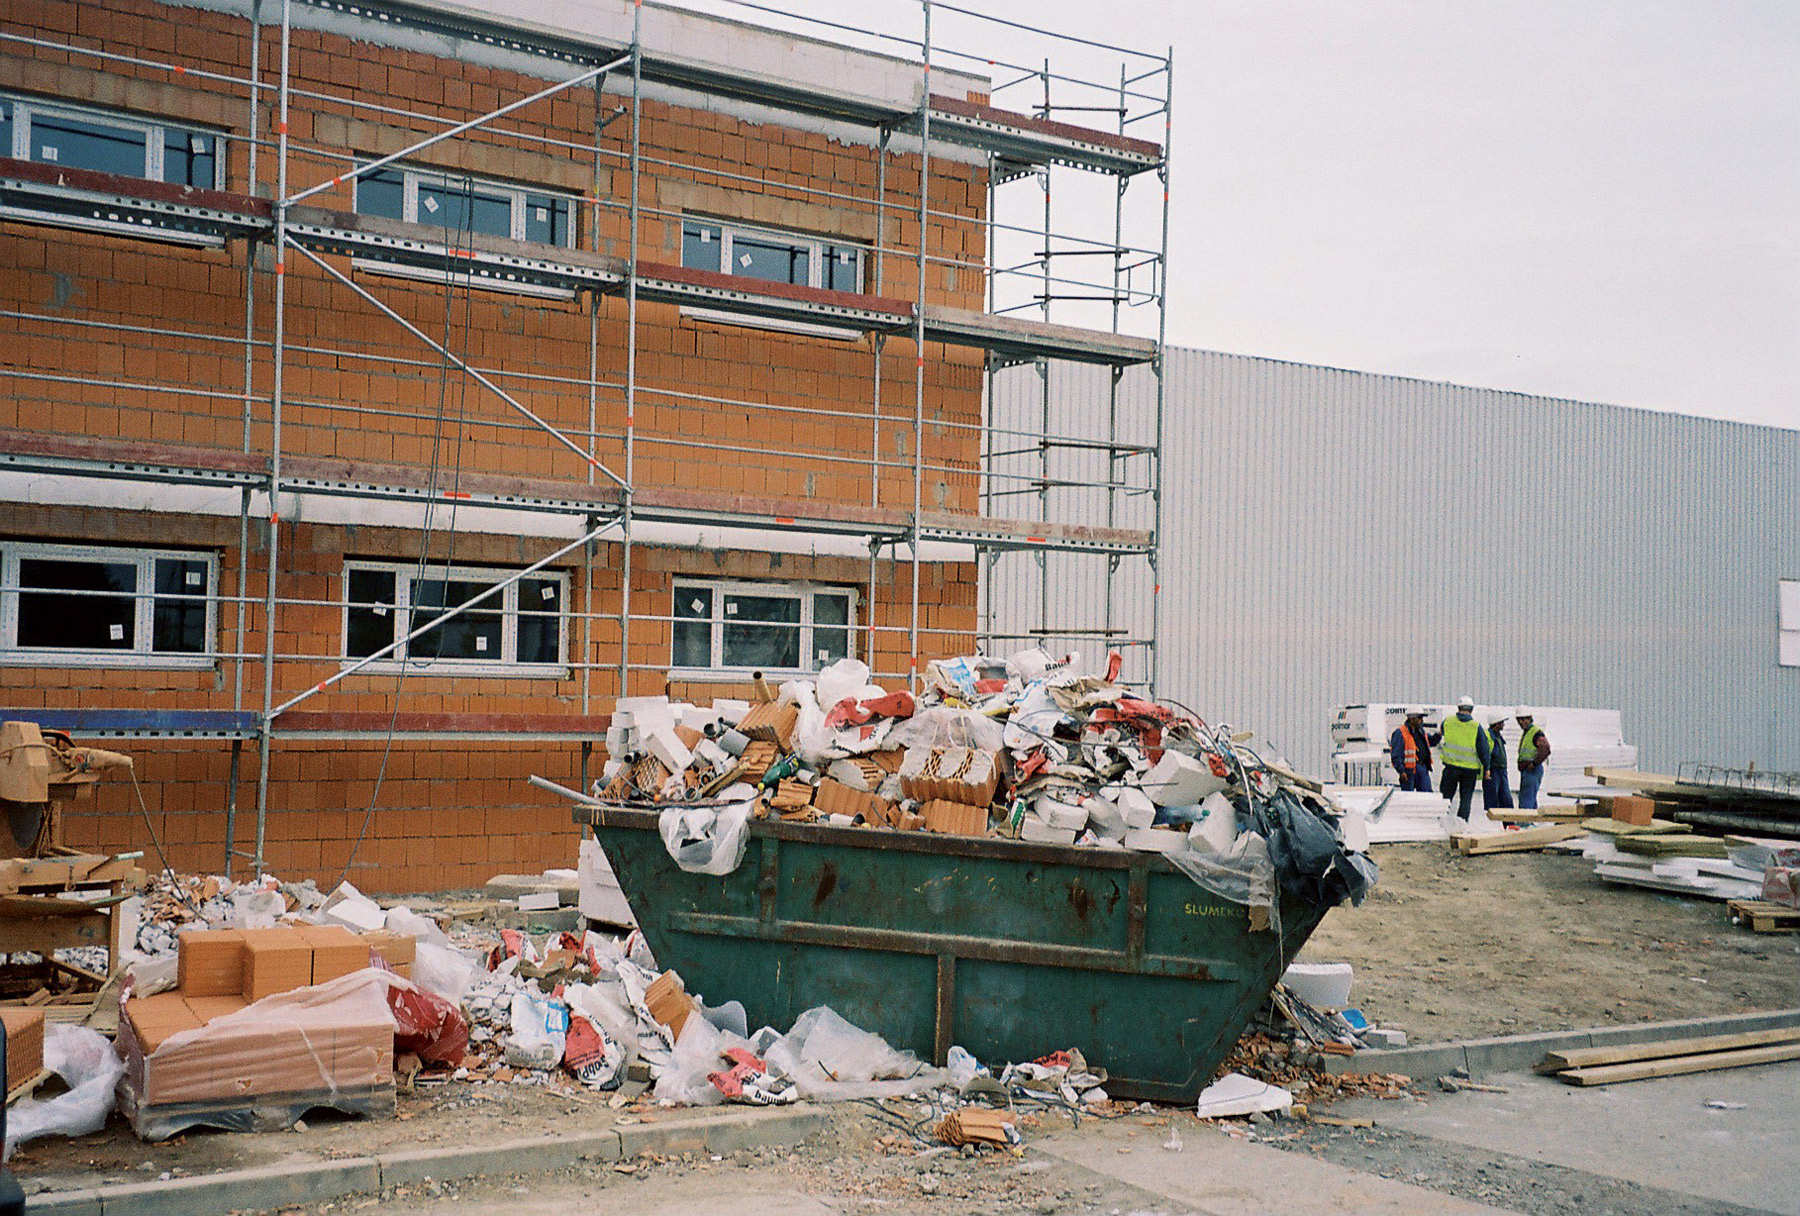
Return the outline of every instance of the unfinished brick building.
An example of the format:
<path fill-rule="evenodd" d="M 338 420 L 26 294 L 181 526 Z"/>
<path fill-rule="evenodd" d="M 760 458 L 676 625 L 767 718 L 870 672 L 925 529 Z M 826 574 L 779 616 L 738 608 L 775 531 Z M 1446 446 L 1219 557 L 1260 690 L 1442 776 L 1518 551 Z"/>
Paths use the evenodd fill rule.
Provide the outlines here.
<path fill-rule="evenodd" d="M 1155 445 L 1108 435 L 1000 437 L 985 414 L 987 377 L 998 367 L 1060 359 L 1117 368 L 1156 361 L 1157 342 L 1116 332 L 1120 305 L 1160 304 L 1162 255 L 1098 239 L 1071 277 L 1047 234 L 1001 229 L 993 203 L 1006 181 L 1049 182 L 1052 167 L 1128 184 L 1163 176 L 1162 150 L 1128 123 L 1167 120 L 1167 59 L 1117 84 L 1116 132 L 996 107 L 988 76 L 809 37 L 626 0 L 562 7 L 321 0 L 16 0 L 0 12 L 0 675 L 5 715 L 132 742 L 140 786 L 112 786 L 68 822 L 68 843 L 102 851 L 161 845 L 176 868 L 216 870 L 245 859 L 281 874 L 397 891 L 468 887 L 494 873 L 573 864 L 567 809 L 527 786 L 529 773 L 581 785 L 618 694 L 727 695 L 755 669 L 789 677 L 853 654 L 897 684 L 933 655 L 967 653 L 983 642 L 979 592 L 991 552 L 1052 551 L 1154 563 L 1155 526 L 1118 527 L 1117 493 L 1155 496 Z M 1100 451 L 1108 508 L 1060 520 L 1050 508 L 1050 449 Z M 1031 320 L 1001 309 L 993 267 L 1008 242 L 1050 251 L 1020 262 Z M 1107 327 L 1051 324 L 1053 298 L 1083 298 L 1083 281 L 1112 303 Z"/>

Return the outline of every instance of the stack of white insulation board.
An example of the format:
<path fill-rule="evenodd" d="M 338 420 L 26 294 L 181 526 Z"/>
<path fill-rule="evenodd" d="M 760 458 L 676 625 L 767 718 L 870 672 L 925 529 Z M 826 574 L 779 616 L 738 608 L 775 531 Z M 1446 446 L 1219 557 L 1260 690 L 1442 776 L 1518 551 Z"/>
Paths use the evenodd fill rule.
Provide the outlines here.
<path fill-rule="evenodd" d="M 1747 864 L 1748 857 L 1709 858 L 1681 856 L 1655 857 L 1620 849 L 1610 836 L 1594 833 L 1583 842 L 1581 856 L 1595 862 L 1595 876 L 1610 883 L 1643 887 L 1677 894 L 1720 901 L 1761 898 L 1763 868 Z"/>
<path fill-rule="evenodd" d="M 1439 795 L 1400 791 L 1394 787 L 1359 787 L 1327 786 L 1326 791 L 1346 812 L 1345 833 L 1366 831 L 1369 844 L 1448 840 L 1452 829 L 1449 803 Z"/>

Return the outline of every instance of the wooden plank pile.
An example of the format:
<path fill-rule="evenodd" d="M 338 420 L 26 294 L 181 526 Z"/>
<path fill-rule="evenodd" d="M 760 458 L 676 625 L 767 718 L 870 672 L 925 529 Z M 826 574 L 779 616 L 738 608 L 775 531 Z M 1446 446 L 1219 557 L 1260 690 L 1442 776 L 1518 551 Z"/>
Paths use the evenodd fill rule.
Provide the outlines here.
<path fill-rule="evenodd" d="M 1656 802 L 1658 813 L 1680 823 L 1726 831 L 1800 838 L 1800 786 L 1789 787 L 1777 779 L 1779 774 L 1743 774 L 1733 779 L 1699 780 L 1615 768 L 1591 767 L 1585 771 L 1604 786 L 1634 791 Z"/>
<path fill-rule="evenodd" d="M 1513 831 L 1481 834 L 1465 834 L 1452 836 L 1451 842 L 1460 854 L 1474 856 L 1501 853 L 1542 851 L 1546 846 L 1582 836 L 1585 832 L 1581 827 L 1570 824 L 1545 824 Z"/>
<path fill-rule="evenodd" d="M 1615 1046 L 1576 1049 L 1548 1053 L 1535 1071 L 1577 1086 L 1592 1086 L 1800 1059 L 1800 1026 L 1753 1032 L 1684 1038 Z"/>

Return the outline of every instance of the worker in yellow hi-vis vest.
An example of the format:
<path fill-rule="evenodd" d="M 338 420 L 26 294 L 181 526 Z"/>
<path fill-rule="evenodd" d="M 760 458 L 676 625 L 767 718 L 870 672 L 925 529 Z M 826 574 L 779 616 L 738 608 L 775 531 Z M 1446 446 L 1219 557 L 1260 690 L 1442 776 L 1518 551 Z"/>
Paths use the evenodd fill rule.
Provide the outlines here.
<path fill-rule="evenodd" d="M 1444 719 L 1439 742 L 1438 755 L 1443 765 L 1440 792 L 1446 799 L 1459 801 L 1458 816 L 1465 821 L 1469 820 L 1475 786 L 1486 774 L 1489 764 L 1489 741 L 1486 732 L 1475 719 L 1473 698 L 1465 696 L 1460 698 L 1454 714 Z"/>

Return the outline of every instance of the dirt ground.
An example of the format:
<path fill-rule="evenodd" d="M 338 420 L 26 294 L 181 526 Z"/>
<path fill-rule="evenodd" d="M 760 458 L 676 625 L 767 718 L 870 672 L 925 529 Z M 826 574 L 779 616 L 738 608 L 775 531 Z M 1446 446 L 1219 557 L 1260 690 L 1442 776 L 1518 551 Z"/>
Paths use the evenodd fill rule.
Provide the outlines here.
<path fill-rule="evenodd" d="M 1536 852 L 1464 857 L 1440 843 L 1376 846 L 1381 880 L 1361 907 L 1333 909 L 1298 957 L 1309 962 L 1350 962 L 1355 970 L 1351 1001 L 1376 1023 L 1402 1028 L 1413 1044 L 1613 1024 L 1671 1020 L 1800 1007 L 1800 936 L 1756 933 L 1730 925 L 1724 904 L 1601 882 L 1581 858 Z"/>
<path fill-rule="evenodd" d="M 1600 883 L 1580 858 L 1541 854 L 1457 855 L 1440 844 L 1379 846 L 1382 881 L 1361 908 L 1333 910 L 1302 954 L 1309 961 L 1348 961 L 1356 968 L 1352 999 L 1376 1023 L 1404 1028 L 1416 1043 L 1624 1022 L 1657 1021 L 1800 1006 L 1800 936 L 1760 935 L 1730 926 L 1723 905 Z M 840 1111 L 829 1134 L 799 1149 L 645 1163 L 643 1171 L 527 1178 L 527 1190 L 566 1188 L 572 1197 L 680 1194 L 682 1186 L 734 1188 L 729 1177 L 761 1178 L 785 1194 L 830 1195 L 846 1207 L 942 1213 L 1143 1210 L 1145 1195 L 1060 1162 L 1048 1164 L 1004 1154 L 971 1159 L 880 1143 L 896 1131 L 894 1112 L 854 1103 Z M 301 1157 L 357 1156 L 405 1146 L 435 1146 L 558 1132 L 574 1122 L 605 1127 L 620 1115 L 602 1097 L 567 1087 L 457 1083 L 401 1096 L 396 1120 L 359 1121 L 318 1113 L 302 1131 L 234 1135 L 199 1131 L 156 1146 L 139 1143 L 119 1119 L 96 1135 L 27 1144 L 10 1163 L 31 1188 L 63 1189 L 272 1164 Z M 1534 1213 L 1592 1210 L 1723 1213 L 1727 1209 L 1664 1193 L 1638 1194 L 1625 1184 L 1445 1146 L 1384 1128 L 1351 1130 L 1294 1122 L 1234 1127 L 1232 1133 L 1454 1194 Z M 508 1207 L 518 1203 L 520 1180 L 491 1179 L 369 1201 L 392 1211 L 422 1211 L 453 1196 Z M 1124 1112 L 1153 1138 L 1173 1119 L 1187 1136 L 1225 1134 L 1179 1110 Z M 1042 1128 L 1026 1128 L 1026 1141 L 1055 1130 L 1061 1115 L 1045 1114 Z M 1104 1044 L 1082 1045 L 1092 1058 L 1104 1063 Z"/>

